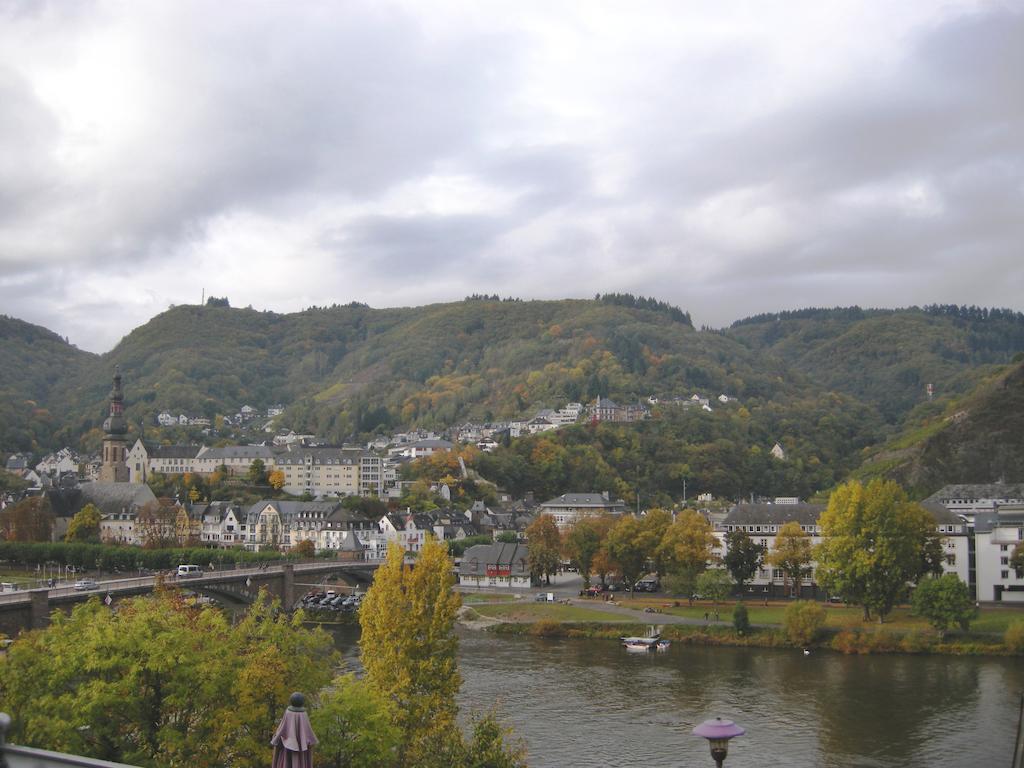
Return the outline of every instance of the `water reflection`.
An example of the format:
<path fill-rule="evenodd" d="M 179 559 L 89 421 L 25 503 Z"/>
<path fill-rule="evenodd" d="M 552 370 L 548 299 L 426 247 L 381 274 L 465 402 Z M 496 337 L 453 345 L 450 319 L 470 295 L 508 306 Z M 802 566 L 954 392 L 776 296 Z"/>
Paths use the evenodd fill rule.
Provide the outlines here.
<path fill-rule="evenodd" d="M 1016 692 L 1024 685 L 1024 672 L 1017 660 L 897 656 L 843 656 L 824 652 L 803 656 L 799 651 L 688 647 L 676 645 L 666 654 L 627 654 L 613 641 L 555 640 L 498 637 L 467 632 L 461 637 L 460 664 L 464 682 L 459 701 L 465 713 L 495 707 L 527 742 L 530 766 L 698 766 L 711 764 L 704 741 L 689 734 L 695 724 L 714 714 L 733 718 L 747 728 L 747 735 L 734 741 L 727 764 L 734 767 L 774 765 L 841 768 L 853 767 L 960 766 L 975 762 L 1008 765 L 1015 733 Z M 350 663 L 358 663 L 353 651 L 355 630 L 333 633 Z"/>

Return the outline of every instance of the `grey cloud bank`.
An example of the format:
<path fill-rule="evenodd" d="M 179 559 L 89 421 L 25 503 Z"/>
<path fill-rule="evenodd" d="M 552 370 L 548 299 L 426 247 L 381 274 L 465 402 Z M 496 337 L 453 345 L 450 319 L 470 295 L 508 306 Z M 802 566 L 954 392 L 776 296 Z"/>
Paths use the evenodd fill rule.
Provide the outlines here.
<path fill-rule="evenodd" d="M 0 312 L 45 325 L 91 351 L 106 351 L 128 330 L 174 303 L 198 302 L 202 291 L 277 312 L 357 299 L 378 306 L 422 304 L 493 292 L 530 298 L 585 297 L 604 290 L 653 295 L 689 310 L 698 324 L 723 325 L 748 314 L 814 305 L 902 306 L 942 301 L 1022 308 L 1024 219 L 1024 12 L 1003 3 L 796 3 L 775 14 L 765 4 L 487 4 L 303 4 L 98 2 L 54 4 L 0 2 Z"/>

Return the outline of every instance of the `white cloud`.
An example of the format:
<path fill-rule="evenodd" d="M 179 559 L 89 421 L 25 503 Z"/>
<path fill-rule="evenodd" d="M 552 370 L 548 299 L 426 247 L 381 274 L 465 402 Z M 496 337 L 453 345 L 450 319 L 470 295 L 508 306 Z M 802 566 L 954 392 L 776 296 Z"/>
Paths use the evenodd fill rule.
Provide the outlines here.
<path fill-rule="evenodd" d="M 994 2 L 794 2 L 781 9 L 739 0 L 705 5 L 670 2 L 469 4 L 460 2 L 374 4 L 178 3 L 102 1 L 0 6 L 0 305 L 3 311 L 49 327 L 99 351 L 170 303 L 196 302 L 204 289 L 239 304 L 290 312 L 311 305 L 363 299 L 377 306 L 450 300 L 474 291 L 550 298 L 619 290 L 649 293 L 689 309 L 697 321 L 720 325 L 751 312 L 814 304 L 911 304 L 937 300 L 1020 306 L 1024 111 L 1019 85 L 1024 14 Z M 970 253 L 970 279 L 956 273 Z"/>

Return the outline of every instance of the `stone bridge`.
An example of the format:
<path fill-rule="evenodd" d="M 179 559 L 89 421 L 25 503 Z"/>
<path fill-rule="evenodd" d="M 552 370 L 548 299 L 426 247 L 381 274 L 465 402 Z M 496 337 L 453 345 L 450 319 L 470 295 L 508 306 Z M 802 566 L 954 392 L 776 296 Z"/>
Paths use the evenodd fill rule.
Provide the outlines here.
<path fill-rule="evenodd" d="M 166 586 L 206 592 L 224 592 L 242 600 L 253 601 L 261 588 L 265 588 L 269 594 L 281 600 L 282 605 L 290 609 L 305 591 L 324 579 L 342 579 L 359 584 L 369 584 L 380 561 L 312 561 L 314 562 L 269 564 L 261 567 L 239 567 L 234 569 L 208 571 L 197 577 L 187 578 L 152 576 L 99 581 L 95 589 L 80 591 L 69 585 L 0 594 L 0 631 L 14 637 L 22 629 L 42 628 L 48 625 L 51 612 L 56 609 L 69 610 L 76 603 L 85 601 L 94 596 L 116 598 L 151 593 L 160 579 Z"/>

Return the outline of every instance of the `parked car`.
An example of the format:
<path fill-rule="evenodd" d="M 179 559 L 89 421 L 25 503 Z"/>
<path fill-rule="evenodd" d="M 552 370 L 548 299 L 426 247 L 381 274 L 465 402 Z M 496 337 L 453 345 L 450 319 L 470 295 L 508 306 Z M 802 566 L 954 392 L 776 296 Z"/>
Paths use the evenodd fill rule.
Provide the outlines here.
<path fill-rule="evenodd" d="M 658 580 L 655 576 L 648 576 L 636 582 L 634 589 L 635 592 L 657 592 L 660 588 L 660 584 Z"/>
<path fill-rule="evenodd" d="M 99 588 L 97 582 L 91 579 L 81 579 L 83 580 L 76 581 L 74 585 L 74 589 L 80 591 L 86 591 Z"/>
<path fill-rule="evenodd" d="M 598 596 L 605 591 L 604 585 L 600 584 L 595 584 L 587 588 L 584 592 L 585 596 L 594 597 Z"/>

